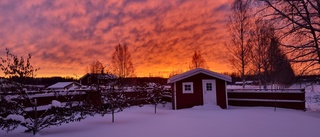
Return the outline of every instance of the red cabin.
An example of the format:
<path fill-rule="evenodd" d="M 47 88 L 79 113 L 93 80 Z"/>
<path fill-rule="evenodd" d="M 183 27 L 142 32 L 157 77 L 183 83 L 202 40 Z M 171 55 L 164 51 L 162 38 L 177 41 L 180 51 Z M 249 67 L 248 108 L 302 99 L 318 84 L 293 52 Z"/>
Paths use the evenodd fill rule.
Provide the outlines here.
<path fill-rule="evenodd" d="M 200 68 L 197 68 L 186 72 L 169 78 L 167 83 L 171 83 L 172 91 L 172 108 L 175 109 L 187 108 L 199 105 L 210 104 L 214 104 L 219 106 L 224 109 L 227 109 L 228 105 L 227 100 L 227 93 L 226 88 L 227 82 L 231 82 L 231 77 L 226 75 L 221 74 L 204 69 Z"/>

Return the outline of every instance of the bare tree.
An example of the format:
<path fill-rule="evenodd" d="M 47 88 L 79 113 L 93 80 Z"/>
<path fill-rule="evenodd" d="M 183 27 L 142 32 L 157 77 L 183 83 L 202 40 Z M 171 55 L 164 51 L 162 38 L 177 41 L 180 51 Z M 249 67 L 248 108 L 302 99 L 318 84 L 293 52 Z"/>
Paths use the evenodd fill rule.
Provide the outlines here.
<path fill-rule="evenodd" d="M 118 44 L 115 48 L 115 50 L 112 56 L 112 62 L 114 74 L 118 76 L 119 77 L 124 78 L 132 76 L 134 76 L 134 70 L 135 72 L 133 65 L 131 61 L 131 55 L 129 51 L 127 46 L 126 45 L 122 45 Z"/>
<path fill-rule="evenodd" d="M 208 68 L 207 64 L 206 63 L 206 62 L 201 54 L 200 50 L 196 50 L 193 55 L 192 57 L 191 64 L 189 67 L 190 69 L 201 68 Z"/>
<path fill-rule="evenodd" d="M 122 112 L 125 108 L 130 107 L 130 104 L 128 103 L 129 99 L 124 93 L 125 92 L 124 89 L 123 83 L 120 78 L 117 82 L 116 80 L 115 83 L 110 86 L 104 86 L 100 87 L 101 91 L 101 97 L 103 105 L 103 109 L 98 110 L 98 113 L 102 114 L 103 117 L 106 114 L 111 114 L 112 118 L 112 122 L 116 121 L 115 120 L 115 113 Z"/>
<path fill-rule="evenodd" d="M 255 20 L 255 21 L 251 31 L 250 42 L 252 46 L 251 57 L 252 68 L 255 74 L 257 75 L 259 83 L 259 84 L 260 89 L 263 83 L 265 88 L 268 81 L 269 70 L 270 66 L 269 58 L 269 49 L 271 41 L 271 37 L 275 36 L 273 26 L 267 21 L 259 18 Z"/>
<path fill-rule="evenodd" d="M 170 77 L 183 73 L 183 70 L 181 69 L 177 70 L 173 70 L 169 73 L 168 77 Z"/>
<path fill-rule="evenodd" d="M 103 64 L 99 61 L 98 60 L 93 62 L 89 65 L 89 73 L 96 74 L 100 74 L 104 73 L 104 68 Z"/>
<path fill-rule="evenodd" d="M 26 78 L 30 78 L 34 76 L 34 73 L 40 68 L 34 69 L 30 62 L 31 58 L 31 54 L 29 54 L 26 61 L 22 55 L 20 58 L 13 54 L 6 48 L 6 58 L 0 57 L 0 68 L 3 73 L 11 79 L 4 80 L 0 80 L 0 124 L 0 128 L 9 131 L 13 130 L 18 127 L 21 121 L 12 120 L 5 118 L 11 114 L 19 116 L 23 118 L 23 116 L 25 113 L 25 108 L 24 103 L 19 100 L 27 101 L 31 101 L 25 89 L 25 85 L 20 83 L 26 83 Z M 8 93 L 14 94 L 17 96 L 8 98 Z M 16 81 L 13 82 L 13 78 L 17 78 Z"/>
<path fill-rule="evenodd" d="M 166 103 L 163 99 L 164 91 L 165 93 L 164 84 L 162 83 L 155 83 L 152 88 L 152 90 L 147 92 L 147 96 L 149 103 L 154 105 L 154 112 L 157 113 L 157 107 L 159 104 L 163 104 L 164 107 Z"/>
<path fill-rule="evenodd" d="M 303 71 L 306 73 L 314 71 L 314 70 L 319 71 L 320 69 L 320 51 L 319 47 L 320 37 L 320 0 L 262 0 L 267 7 L 266 9 L 274 12 L 265 16 L 270 17 L 276 21 L 277 21 L 277 28 L 283 32 L 283 38 L 289 39 L 286 43 L 282 43 L 283 46 L 286 47 L 286 53 L 289 54 L 290 60 L 292 62 L 296 62 L 305 64 L 307 71 Z"/>
<path fill-rule="evenodd" d="M 255 22 L 252 28 L 251 35 L 250 43 L 252 44 L 251 61 L 253 69 L 258 77 L 259 81 L 259 85 L 264 84 L 264 88 L 266 88 L 266 85 L 269 83 L 280 85 L 290 85 L 294 77 L 294 73 L 290 63 L 285 55 L 279 46 L 280 44 L 278 36 L 276 35 L 274 26 L 267 20 L 264 20 L 260 18 L 255 20 Z"/>
<path fill-rule="evenodd" d="M 234 0 L 232 4 L 231 11 L 232 9 L 231 14 L 229 17 L 228 26 L 230 34 L 230 42 L 227 46 L 231 55 L 231 56 L 230 60 L 235 69 L 240 73 L 243 83 L 243 89 L 245 86 L 245 76 L 248 72 L 248 68 L 250 60 L 250 56 L 249 55 L 251 48 L 250 44 L 249 43 L 250 19 L 251 15 L 250 14 L 250 5 L 251 1 L 249 0 Z"/>
<path fill-rule="evenodd" d="M 20 58 L 15 55 L 11 53 L 10 53 L 9 49 L 6 48 L 6 58 L 0 57 L 0 68 L 6 76 L 13 77 L 17 77 L 21 78 L 28 77 L 33 77 L 35 72 L 39 70 L 39 68 L 33 68 L 33 67 L 30 62 L 31 58 L 31 54 L 28 54 L 28 56 L 26 60 L 21 56 Z"/>

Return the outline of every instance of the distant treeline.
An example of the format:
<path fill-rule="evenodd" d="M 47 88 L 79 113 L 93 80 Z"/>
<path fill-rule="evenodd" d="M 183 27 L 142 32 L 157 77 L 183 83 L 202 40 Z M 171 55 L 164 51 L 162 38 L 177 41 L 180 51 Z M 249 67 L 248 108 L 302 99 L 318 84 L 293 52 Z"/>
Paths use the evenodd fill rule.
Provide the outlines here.
<path fill-rule="evenodd" d="M 320 81 L 320 76 L 318 75 L 308 75 L 304 76 L 296 76 L 294 81 L 297 82 L 311 82 Z M 241 77 L 234 74 L 230 74 L 232 75 L 228 75 L 232 77 L 232 82 L 233 84 L 238 81 L 242 81 Z M 255 81 L 257 80 L 257 76 L 255 75 L 246 75 L 246 81 Z"/>
<path fill-rule="evenodd" d="M 78 82 L 80 81 L 71 77 L 50 77 L 32 78 L 24 78 L 22 81 L 21 78 L 15 77 L 10 78 L 10 79 L 16 82 L 17 82 L 30 85 L 43 85 L 46 87 L 54 84 L 58 82 L 71 82 L 76 81 L 74 82 Z M 121 79 L 122 83 L 129 86 L 134 85 L 145 83 L 157 83 L 166 84 L 167 82 L 167 78 L 155 77 L 129 77 L 131 78 L 127 78 Z"/>
<path fill-rule="evenodd" d="M 20 81 L 20 83 L 22 83 L 32 85 L 44 85 L 45 87 L 49 86 L 58 82 L 71 82 L 76 81 L 74 82 L 78 82 L 80 81 L 71 77 L 60 77 L 56 76 L 58 77 L 51 77 L 31 78 L 26 78 L 22 81 Z M 122 79 L 123 84 L 130 86 L 131 85 L 135 85 L 143 83 L 148 83 L 152 82 L 157 83 L 166 84 L 168 78 L 154 77 L 130 77 L 132 78 L 128 78 Z M 320 76 L 318 75 L 309 75 L 305 76 L 296 76 L 295 79 L 296 82 L 311 82 L 320 81 Z M 242 81 L 243 80 L 239 76 L 232 74 L 228 76 L 231 76 L 232 78 L 232 82 L 233 84 L 238 81 Z M 253 75 L 247 75 L 246 77 L 246 81 L 253 81 L 257 80 L 257 76 Z M 13 78 L 9 78 L 14 81 L 19 82 L 19 78 L 14 77 Z"/>
<path fill-rule="evenodd" d="M 77 81 L 77 80 L 71 77 L 60 77 L 56 76 L 58 77 L 49 77 L 33 78 L 28 77 L 24 78 L 15 77 L 7 78 L 9 79 L 16 82 L 24 84 L 33 85 L 41 85 L 48 86 L 54 84 L 58 82 L 68 82 Z M 2 79 L 7 79 L 5 78 L 4 78 Z"/>

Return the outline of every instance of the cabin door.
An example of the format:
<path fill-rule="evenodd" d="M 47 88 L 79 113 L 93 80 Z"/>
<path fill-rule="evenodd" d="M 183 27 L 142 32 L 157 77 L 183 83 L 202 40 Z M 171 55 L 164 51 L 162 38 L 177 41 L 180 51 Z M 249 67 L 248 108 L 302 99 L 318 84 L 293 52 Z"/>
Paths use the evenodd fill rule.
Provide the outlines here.
<path fill-rule="evenodd" d="M 216 81 L 214 80 L 202 80 L 203 96 L 203 103 L 206 104 L 217 104 L 216 101 Z"/>

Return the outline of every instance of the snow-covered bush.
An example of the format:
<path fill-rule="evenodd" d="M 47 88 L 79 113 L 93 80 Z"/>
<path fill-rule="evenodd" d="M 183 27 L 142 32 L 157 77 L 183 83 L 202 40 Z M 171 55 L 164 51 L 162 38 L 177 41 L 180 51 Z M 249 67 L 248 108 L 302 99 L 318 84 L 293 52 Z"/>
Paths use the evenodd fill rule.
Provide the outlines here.
<path fill-rule="evenodd" d="M 56 100 L 52 100 L 52 106 L 55 107 L 61 107 L 62 105 L 60 104 L 62 103 Z"/>
<path fill-rule="evenodd" d="M 58 126 L 62 124 L 63 123 L 76 122 L 85 119 L 87 115 L 93 115 L 94 111 L 90 110 L 90 107 L 84 100 L 80 101 L 75 101 L 71 100 L 77 95 L 68 95 L 70 96 L 65 96 L 65 97 L 67 101 L 63 103 L 57 100 L 53 100 L 51 101 L 52 103 L 41 107 L 45 109 L 39 110 L 37 109 L 37 105 L 36 101 L 32 102 L 34 106 L 33 106 L 31 111 L 30 111 L 29 115 L 25 115 L 26 119 L 24 123 L 21 123 L 22 126 L 27 128 L 26 132 L 31 132 L 32 130 L 33 134 L 35 134 L 39 131 L 48 127 L 53 126 Z"/>
<path fill-rule="evenodd" d="M 135 94 L 133 97 L 133 101 L 138 104 L 139 104 L 140 108 L 141 107 L 144 105 L 149 103 L 148 98 L 148 94 L 149 96 L 148 92 L 152 91 L 151 90 L 147 82 L 141 82 L 143 83 L 138 83 L 138 84 L 134 86 L 134 90 Z"/>
<path fill-rule="evenodd" d="M 9 78 L 5 79 L 0 79 L 0 128 L 4 130 L 9 131 L 13 130 L 20 125 L 27 128 L 26 132 L 27 131 L 33 131 L 33 134 L 35 134 L 39 131 L 47 127 L 80 120 L 85 118 L 87 115 L 91 115 L 92 113 L 90 109 L 91 107 L 84 101 L 85 99 L 74 101 L 73 99 L 75 95 L 69 95 L 65 96 L 66 103 L 62 103 L 54 99 L 51 104 L 48 104 L 44 106 L 39 106 L 35 97 L 28 95 L 27 88 L 26 84 L 30 82 L 29 79 L 32 79 L 35 73 L 40 68 L 33 68 L 30 62 L 31 58 L 31 54 L 29 54 L 27 58 L 17 56 L 13 54 L 6 48 L 6 57 L 0 57 L 0 70 Z"/>
<path fill-rule="evenodd" d="M 25 98 L 24 93 L 21 87 L 21 85 L 14 82 L 9 81 L 5 79 L 0 79 L 0 128 L 3 130 L 8 131 L 6 132 L 11 131 L 15 129 L 22 121 L 19 120 L 14 118 L 14 116 L 20 116 L 24 115 L 24 111 L 23 98 Z"/>
<path fill-rule="evenodd" d="M 34 135 L 39 131 L 48 127 L 53 126 L 61 125 L 62 123 L 66 123 L 78 121 L 84 119 L 89 115 L 93 115 L 94 112 L 84 98 L 78 98 L 83 96 L 75 94 L 73 95 L 68 95 L 60 97 L 60 98 L 64 97 L 65 102 L 61 102 L 57 100 L 52 100 L 51 104 L 43 105 L 39 105 L 36 101 L 36 97 L 32 95 L 28 95 L 21 84 L 14 83 L 7 80 L 1 80 L 0 83 L 0 128 L 8 132 L 13 130 L 19 126 L 25 127 L 27 133 L 32 131 Z"/>
<path fill-rule="evenodd" d="M 163 96 L 165 91 L 164 87 L 165 86 L 159 83 L 156 84 L 155 83 L 152 89 L 153 90 L 147 91 L 147 101 L 151 104 L 153 104 L 155 109 L 154 110 L 155 114 L 157 112 L 156 110 L 158 105 L 161 104 L 163 104 L 164 107 L 166 103 L 167 102 L 163 100 Z"/>
<path fill-rule="evenodd" d="M 13 119 L 0 118 L 0 126 L 2 130 L 4 130 L 8 132 L 13 130 L 17 128 L 21 122 Z"/>
<path fill-rule="evenodd" d="M 144 105 L 145 104 L 153 104 L 155 109 L 154 111 L 156 114 L 156 109 L 159 104 L 161 104 L 165 105 L 166 103 L 167 102 L 163 100 L 163 96 L 166 91 L 165 89 L 165 85 L 160 83 L 154 83 L 142 82 L 144 83 L 139 83 L 139 84 L 135 86 L 134 91 L 137 93 L 135 97 L 134 98 L 137 102 L 141 103 L 140 106 Z"/>
<path fill-rule="evenodd" d="M 103 89 L 102 89 L 101 93 L 102 97 L 101 97 L 103 104 L 103 105 L 102 109 L 97 112 L 103 115 L 101 116 L 103 116 L 106 114 L 111 114 L 112 116 L 112 122 L 114 122 L 114 117 L 115 113 L 123 111 L 126 108 L 130 106 L 130 105 L 128 102 L 128 98 L 125 96 L 123 88 L 120 87 L 122 86 L 117 86 L 117 88 L 114 87 L 116 86 L 111 86 L 111 87 Z"/>

